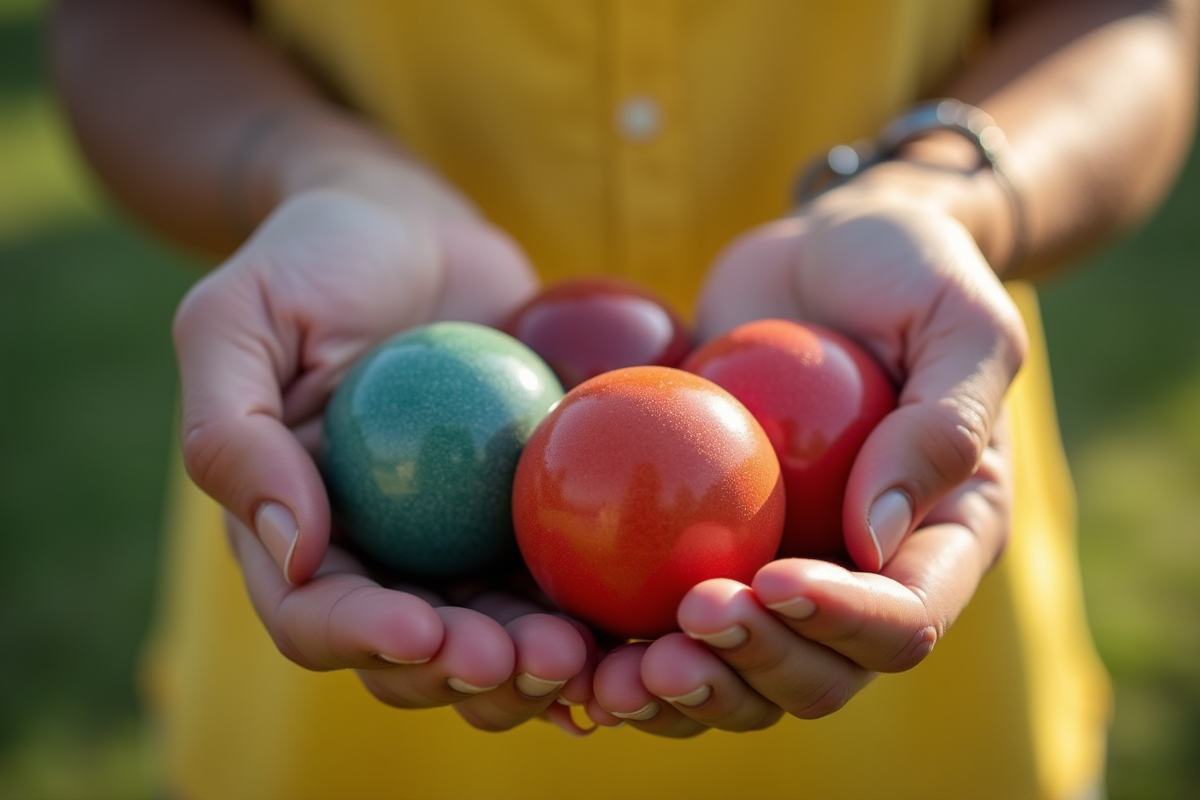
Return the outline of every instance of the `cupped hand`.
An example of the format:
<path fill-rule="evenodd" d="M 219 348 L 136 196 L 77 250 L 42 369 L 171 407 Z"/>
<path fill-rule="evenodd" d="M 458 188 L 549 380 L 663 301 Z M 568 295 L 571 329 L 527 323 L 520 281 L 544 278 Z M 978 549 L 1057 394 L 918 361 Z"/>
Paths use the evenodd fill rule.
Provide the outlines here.
<path fill-rule="evenodd" d="M 479 592 L 458 606 L 422 586 L 382 586 L 360 562 L 336 544 L 330 546 L 320 567 L 309 580 L 297 586 L 286 581 L 257 535 L 227 513 L 227 530 L 253 605 L 280 652 L 296 664 L 314 671 L 354 669 L 367 690 L 378 700 L 393 707 L 409 709 L 452 705 L 469 724 L 486 731 L 506 730 L 541 715 L 570 733 L 580 733 L 558 698 L 582 705 L 589 700 L 594 644 L 587 629 L 515 594 L 499 590 Z"/>
<path fill-rule="evenodd" d="M 846 543 L 857 570 L 815 560 L 789 559 L 766 565 L 749 587 L 725 579 L 699 584 L 683 601 L 677 615 L 683 632 L 617 650 L 598 665 L 590 713 L 599 724 L 612 725 L 623 719 L 656 734 L 685 737 L 707 729 L 750 730 L 772 724 L 784 712 L 807 719 L 837 711 L 878 673 L 910 669 L 924 658 L 970 600 L 981 579 L 1002 552 L 1008 537 L 1011 500 L 1008 455 L 1002 421 L 1003 396 L 1024 359 L 1027 343 L 1020 315 L 965 227 L 939 209 L 895 193 L 857 190 L 848 186 L 825 195 L 797 216 L 755 229 L 733 244 L 716 263 L 700 299 L 697 326 L 706 339 L 749 320 L 771 317 L 814 321 L 852 336 L 879 360 L 900 388 L 899 405 L 868 438 L 851 473 L 842 516 Z"/>
<path fill-rule="evenodd" d="M 321 414 L 331 393 L 350 368 L 366 351 L 400 329 L 446 317 L 493 322 L 531 293 L 536 285 L 524 256 L 506 237 L 485 223 L 462 220 L 438 222 L 396 212 L 384 204 L 340 191 L 315 191 L 285 201 L 236 254 L 192 288 L 177 311 L 174 332 L 182 385 L 183 447 L 185 463 L 193 480 L 245 525 L 256 531 L 289 580 L 299 583 L 311 576 L 323 559 L 330 528 L 328 501 L 311 453 L 319 434 Z"/>
<path fill-rule="evenodd" d="M 900 388 L 897 409 L 883 420 L 867 439 L 855 462 L 846 492 L 842 519 L 847 548 L 857 566 L 876 572 L 893 556 L 901 542 L 942 499 L 974 474 L 986 451 L 1006 391 L 1024 359 L 1028 344 L 1021 315 L 966 229 L 948 214 L 900 195 L 845 187 L 818 199 L 801 215 L 756 229 L 732 245 L 713 268 L 698 308 L 698 326 L 704 339 L 752 319 L 771 317 L 813 321 L 847 334 L 873 354 Z"/>
<path fill-rule="evenodd" d="M 1007 539 L 1009 525 L 1011 478 L 1004 421 L 1002 417 L 975 473 L 936 506 L 880 572 L 864 572 L 816 559 L 783 559 L 763 566 L 749 586 L 725 578 L 707 581 L 693 588 L 680 604 L 678 619 L 682 630 L 648 643 L 630 644 L 611 653 L 597 666 L 589 713 L 599 725 L 613 725 L 625 720 L 648 732 L 671 737 L 691 736 L 712 728 L 734 731 L 756 730 L 773 724 L 785 713 L 808 720 L 838 711 L 879 673 L 904 671 L 918 665 L 934 648 L 969 601 Z"/>
<path fill-rule="evenodd" d="M 496 323 L 534 292 L 537 283 L 524 255 L 506 236 L 484 222 L 468 218 L 432 219 L 345 190 L 305 192 L 281 205 L 235 255 L 196 285 L 178 309 L 174 331 L 182 384 L 184 461 L 193 480 L 227 510 L 228 528 L 255 609 L 285 656 L 312 670 L 355 668 L 371 692 L 390 705 L 412 707 L 455 704 L 470 723 L 485 729 L 506 728 L 542 713 L 559 693 L 585 703 L 589 692 L 586 677 L 567 684 L 587 668 L 588 636 L 579 626 L 495 594 L 466 608 L 449 606 L 419 589 L 400 591 L 375 583 L 347 553 L 332 544 L 329 503 L 313 456 L 327 399 L 352 365 L 372 347 L 400 329 L 444 318 Z"/>

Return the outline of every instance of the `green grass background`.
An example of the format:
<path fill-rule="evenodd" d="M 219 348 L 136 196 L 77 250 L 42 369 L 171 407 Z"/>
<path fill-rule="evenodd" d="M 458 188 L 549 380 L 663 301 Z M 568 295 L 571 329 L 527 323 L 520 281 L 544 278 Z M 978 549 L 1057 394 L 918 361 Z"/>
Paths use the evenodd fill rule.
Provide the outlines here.
<path fill-rule="evenodd" d="M 0 0 L 0 654 L 0 799 L 150 798 L 154 778 L 134 683 L 139 643 L 148 621 L 158 550 L 161 502 L 176 383 L 169 341 L 170 316 L 178 299 L 197 274 L 193 266 L 115 213 L 95 191 L 64 133 L 58 110 L 47 93 L 40 52 L 41 1 Z M 1044 288 L 1043 301 L 1063 431 L 1081 500 L 1081 557 L 1096 640 L 1116 682 L 1116 715 L 1111 738 L 1110 792 L 1113 800 L 1200 797 L 1200 161 L 1193 157 L 1172 198 L 1146 227 Z"/>

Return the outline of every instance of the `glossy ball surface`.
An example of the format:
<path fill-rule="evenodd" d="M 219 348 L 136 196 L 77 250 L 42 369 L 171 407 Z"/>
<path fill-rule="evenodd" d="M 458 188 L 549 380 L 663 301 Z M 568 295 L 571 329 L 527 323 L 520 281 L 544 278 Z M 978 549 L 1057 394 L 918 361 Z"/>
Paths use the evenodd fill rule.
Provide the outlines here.
<path fill-rule="evenodd" d="M 540 420 L 562 396 L 562 389 L 548 367 L 525 346 L 497 330 L 469 323 L 440 322 L 402 332 L 373 350 L 356 365 L 334 394 L 326 412 L 320 462 L 338 528 L 369 558 L 394 570 L 414 575 L 444 576 L 468 573 L 516 552 L 511 517 L 511 486 L 520 452 Z"/>
<path fill-rule="evenodd" d="M 567 280 L 549 286 L 515 312 L 501 328 L 536 351 L 553 369 L 565 388 L 569 389 L 592 377 L 617 368 L 644 365 L 677 366 L 692 347 L 690 334 L 678 316 L 656 295 L 630 282 L 618 278 L 597 276 Z"/>
<path fill-rule="evenodd" d="M 677 628 L 676 609 L 685 592 L 708 578 L 725 577 L 749 583 L 756 571 L 774 557 L 780 540 L 785 505 L 778 463 L 764 432 L 741 404 L 713 383 L 677 369 L 647 366 L 611 370 L 572 389 L 537 429 L 521 456 L 512 495 L 518 543 L 531 573 L 548 596 L 566 612 L 609 633 L 630 637 L 654 637 Z"/>
<path fill-rule="evenodd" d="M 896 407 L 897 394 L 889 378 L 873 358 L 849 338 L 820 326 L 783 320 L 762 320 L 744 324 L 710 341 L 690 354 L 681 367 L 722 385 L 748 408 L 769 436 L 780 463 L 787 496 L 787 516 L 780 556 L 844 559 L 843 510 L 845 492 L 851 468 L 867 436 L 884 417 Z"/>

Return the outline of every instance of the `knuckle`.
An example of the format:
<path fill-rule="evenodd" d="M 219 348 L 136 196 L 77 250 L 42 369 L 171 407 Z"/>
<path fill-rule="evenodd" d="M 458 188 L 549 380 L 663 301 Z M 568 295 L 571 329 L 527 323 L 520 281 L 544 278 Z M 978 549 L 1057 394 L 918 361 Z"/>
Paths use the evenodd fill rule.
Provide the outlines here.
<path fill-rule="evenodd" d="M 936 407 L 937 411 L 928 421 L 922 439 L 924 453 L 940 477 L 950 484 L 957 484 L 971 476 L 978 469 L 989 439 L 989 414 L 983 403 L 972 397 L 961 396 L 941 402 Z"/>
<path fill-rule="evenodd" d="M 358 585 L 341 588 L 319 612 L 300 619 L 297 624 L 311 625 L 314 639 L 333 662 L 352 663 L 358 660 L 364 653 L 359 652 L 360 645 L 354 641 L 347 641 L 343 631 L 347 620 L 353 618 L 361 608 L 353 605 L 356 600 L 363 599 L 369 601 L 370 587 Z M 336 575 L 310 582 L 307 587 L 310 591 L 324 585 L 332 587 L 337 586 Z"/>
<path fill-rule="evenodd" d="M 177 346 L 193 332 L 197 327 L 212 316 L 214 304 L 219 301 L 213 295 L 211 279 L 204 279 L 193 285 L 185 294 L 176 308 L 172 322 L 172 331 L 173 339 Z"/>
<path fill-rule="evenodd" d="M 879 671 L 887 673 L 903 672 L 916 666 L 927 657 L 941 637 L 943 626 L 930 625 L 920 630 L 893 654 L 880 666 Z"/>
<path fill-rule="evenodd" d="M 500 733 L 513 729 L 526 720 L 526 717 L 516 717 L 506 714 L 503 719 L 493 717 L 459 706 L 457 709 L 461 717 L 470 725 L 477 730 L 487 733 Z"/>
<path fill-rule="evenodd" d="M 747 732 L 765 729 L 776 723 L 782 717 L 783 711 L 777 706 L 769 704 L 764 708 L 756 704 L 748 704 L 745 708 L 733 710 L 723 718 L 710 721 L 701 720 L 712 727 L 729 732 Z"/>
<path fill-rule="evenodd" d="M 269 625 L 268 631 L 274 645 L 280 654 L 293 663 L 305 669 L 312 671 L 321 671 L 317 665 L 305 655 L 304 651 L 298 646 L 293 638 L 283 626 Z"/>
<path fill-rule="evenodd" d="M 768 650 L 757 657 L 753 663 L 746 663 L 739 665 L 738 672 L 744 676 L 756 681 L 772 681 L 783 675 L 789 674 L 793 668 L 792 654 L 785 651 Z"/>
<path fill-rule="evenodd" d="M 177 346 L 187 335 L 192 326 L 197 315 L 195 307 L 198 302 L 197 297 L 200 291 L 200 284 L 196 284 L 186 293 L 176 308 L 173 316 L 171 329 L 173 340 Z"/>
<path fill-rule="evenodd" d="M 817 687 L 809 694 L 810 698 L 815 695 L 815 699 L 805 702 L 808 698 L 795 705 L 790 713 L 798 718 L 809 720 L 816 719 L 830 715 L 844 707 L 853 695 L 853 691 L 845 681 L 833 679 Z"/>
<path fill-rule="evenodd" d="M 1029 336 L 1024 320 L 1015 304 L 1005 295 L 1005 302 L 999 317 L 999 328 L 1007 364 L 1013 375 L 1020 369 L 1028 355 L 1030 347 Z"/>
<path fill-rule="evenodd" d="M 213 424 L 185 419 L 182 443 L 182 456 L 187 473 L 197 485 L 206 490 L 210 490 L 216 482 L 219 475 L 226 474 L 232 457 L 229 451 L 228 438 Z"/>
<path fill-rule="evenodd" d="M 328 580 L 316 579 L 301 589 L 288 594 L 280 601 L 267 621 L 268 631 L 278 651 L 294 663 L 312 671 L 328 671 L 344 665 L 349 659 L 343 658 L 336 644 L 336 616 L 340 605 L 355 591 L 352 589 L 339 593 L 320 609 L 313 608 L 309 599 L 316 591 L 329 584 Z"/>
<path fill-rule="evenodd" d="M 649 726 L 640 722 L 634 726 L 640 729 L 662 737 L 682 740 L 694 738 L 715 729 L 687 718 L 682 718 L 677 722 L 663 729 L 649 727 Z"/>
<path fill-rule="evenodd" d="M 428 702 L 422 702 L 417 698 L 396 690 L 385 680 L 381 679 L 378 673 L 370 671 L 358 671 L 360 681 L 371 696 L 378 701 L 390 707 L 405 710 L 412 710 L 432 707 L 439 704 Z"/>
<path fill-rule="evenodd" d="M 741 730 L 748 731 L 752 731 L 765 730 L 777 724 L 783 717 L 786 712 L 777 706 L 771 705 L 764 712 L 758 720 L 756 724 L 747 727 Z"/>

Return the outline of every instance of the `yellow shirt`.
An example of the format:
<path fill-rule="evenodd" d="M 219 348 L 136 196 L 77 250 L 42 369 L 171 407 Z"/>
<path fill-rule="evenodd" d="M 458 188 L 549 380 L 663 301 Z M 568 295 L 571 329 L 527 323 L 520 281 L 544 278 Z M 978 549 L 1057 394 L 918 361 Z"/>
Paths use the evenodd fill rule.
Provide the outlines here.
<path fill-rule="evenodd" d="M 686 741 L 660 740 L 626 727 L 575 740 L 536 720 L 504 735 L 475 732 L 448 709 L 402 713 L 373 701 L 350 673 L 310 674 L 281 657 L 253 614 L 221 533 L 218 510 L 179 474 L 173 499 L 164 601 L 147 663 L 152 701 L 161 718 L 169 789 L 185 798 L 612 798 L 1067 798 L 1081 796 L 1100 776 L 1109 704 L 1107 680 L 1093 652 L 1084 618 L 1074 545 L 1073 497 L 1058 437 L 1034 296 L 1026 286 L 1013 287 L 1034 339 L 1033 355 L 1010 392 L 1017 494 L 1011 546 L 942 644 L 914 671 L 879 678 L 840 712 L 818 721 L 785 720 L 770 730 L 748 734 L 711 733 Z M 490 217 L 517 237 L 546 279 L 582 273 L 618 272 L 659 290 L 686 315 L 708 262 L 737 233 L 784 213 L 795 169 L 823 147 L 870 134 L 907 104 L 936 90 L 981 34 L 985 8 L 964 0 L 806 2 L 802 0 L 435 0 L 420 2 L 271 0 L 261 3 L 266 26 L 281 44 L 313 67 L 345 101 L 380 121 L 479 202 Z"/>

